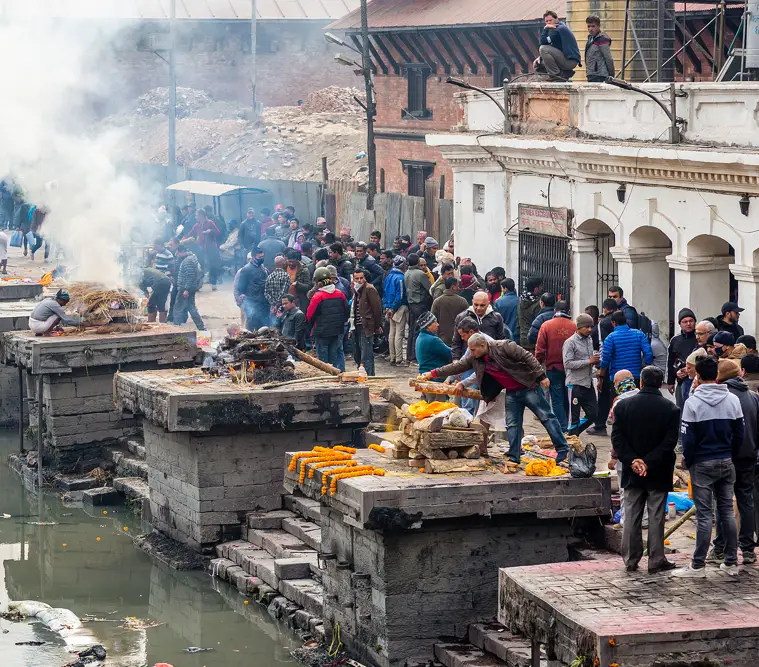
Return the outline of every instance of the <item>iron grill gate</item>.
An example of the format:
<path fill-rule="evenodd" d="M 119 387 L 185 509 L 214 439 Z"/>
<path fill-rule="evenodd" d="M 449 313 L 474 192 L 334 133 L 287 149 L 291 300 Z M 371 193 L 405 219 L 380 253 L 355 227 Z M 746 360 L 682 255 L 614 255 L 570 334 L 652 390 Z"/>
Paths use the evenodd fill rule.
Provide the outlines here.
<path fill-rule="evenodd" d="M 519 279 L 520 289 L 524 291 L 526 282 L 530 277 L 537 276 L 542 277 L 544 290 L 560 296 L 565 300 L 569 300 L 570 284 L 570 265 L 569 242 L 568 238 L 524 231 L 519 231 Z"/>
<path fill-rule="evenodd" d="M 617 262 L 611 255 L 609 250 L 612 244 L 613 234 L 600 234 L 595 237 L 595 251 L 597 259 L 597 298 L 596 305 L 601 309 L 602 303 L 607 297 L 609 287 L 614 286 L 618 284 L 618 275 Z"/>

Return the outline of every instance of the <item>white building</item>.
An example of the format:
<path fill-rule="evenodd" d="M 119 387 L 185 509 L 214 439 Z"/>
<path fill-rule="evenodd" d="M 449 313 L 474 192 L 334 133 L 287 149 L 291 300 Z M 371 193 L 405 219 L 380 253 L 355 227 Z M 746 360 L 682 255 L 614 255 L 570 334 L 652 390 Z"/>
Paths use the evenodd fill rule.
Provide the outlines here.
<path fill-rule="evenodd" d="M 427 143 L 439 147 L 454 169 L 456 255 L 471 256 L 485 270 L 497 265 L 505 266 L 508 275 L 523 280 L 533 274 L 543 275 L 558 290 L 568 283 L 573 315 L 591 303 L 600 305 L 610 284 L 621 284 L 630 303 L 658 322 L 665 336 L 679 309 L 688 305 L 700 318 L 719 315 L 722 304 L 734 296 L 745 310 L 740 321 L 747 333 L 756 333 L 759 316 L 759 198 L 759 83 L 677 84 L 677 116 L 685 120 L 681 144 L 669 144 L 670 121 L 654 101 L 639 93 L 601 84 L 529 84 L 509 86 L 512 133 L 503 134 L 504 118 L 497 106 L 481 93 L 460 93 L 462 124 L 451 133 L 427 135 Z M 669 84 L 640 84 L 669 106 Z M 492 91 L 502 99 L 503 91 Z"/>

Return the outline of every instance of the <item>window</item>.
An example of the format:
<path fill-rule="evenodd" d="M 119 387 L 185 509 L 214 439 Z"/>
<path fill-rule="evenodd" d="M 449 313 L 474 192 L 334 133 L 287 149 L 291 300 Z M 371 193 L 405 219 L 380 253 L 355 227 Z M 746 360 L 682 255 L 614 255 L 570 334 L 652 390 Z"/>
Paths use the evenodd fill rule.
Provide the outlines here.
<path fill-rule="evenodd" d="M 408 160 L 400 160 L 408 177 L 408 195 L 423 197 L 425 196 L 425 181 L 433 174 L 435 163 L 431 162 Z"/>
<path fill-rule="evenodd" d="M 513 69 L 501 58 L 496 58 L 493 62 L 493 85 L 498 88 L 502 87 L 505 80 L 513 78 Z"/>
<path fill-rule="evenodd" d="M 405 70 L 408 83 L 408 98 L 406 108 L 402 110 L 402 119 L 428 119 L 432 118 L 432 113 L 427 107 L 426 91 L 427 85 L 427 80 L 430 74 L 430 68 L 425 65 L 406 65 Z"/>
<path fill-rule="evenodd" d="M 485 186 L 481 184 L 474 184 L 473 189 L 473 208 L 474 212 L 479 213 L 484 213 L 485 207 Z"/>

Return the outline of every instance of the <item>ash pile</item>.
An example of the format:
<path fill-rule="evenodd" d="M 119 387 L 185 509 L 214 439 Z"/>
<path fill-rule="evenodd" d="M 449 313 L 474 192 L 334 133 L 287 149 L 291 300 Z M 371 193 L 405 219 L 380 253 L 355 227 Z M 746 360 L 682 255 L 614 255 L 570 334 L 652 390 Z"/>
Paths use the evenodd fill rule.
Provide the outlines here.
<path fill-rule="evenodd" d="M 220 342 L 218 352 L 212 362 L 202 368 L 212 377 L 229 378 L 235 383 L 251 385 L 261 385 L 271 382 L 286 382 L 296 378 L 295 364 L 290 357 L 287 343 L 295 343 L 281 337 L 276 330 L 265 327 L 255 331 L 241 330 L 233 335 L 229 335 Z"/>

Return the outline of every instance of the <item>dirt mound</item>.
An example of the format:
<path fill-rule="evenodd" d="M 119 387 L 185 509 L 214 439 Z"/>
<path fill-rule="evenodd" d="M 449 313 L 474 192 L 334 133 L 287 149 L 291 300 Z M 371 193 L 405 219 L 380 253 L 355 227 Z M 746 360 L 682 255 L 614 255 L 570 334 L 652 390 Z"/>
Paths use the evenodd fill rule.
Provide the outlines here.
<path fill-rule="evenodd" d="M 346 88 L 335 86 L 329 86 L 329 87 L 316 91 L 310 94 L 300 107 L 301 112 L 306 114 L 319 113 L 349 113 L 358 114 L 363 113 L 362 107 L 355 101 L 354 96 L 364 102 L 366 98 L 365 94 L 356 88 Z"/>
<path fill-rule="evenodd" d="M 210 105 L 213 101 L 211 97 L 203 91 L 190 88 L 177 87 L 177 108 L 176 112 L 178 118 L 185 118 Z M 158 87 L 138 97 L 136 110 L 138 114 L 147 116 L 162 115 L 168 115 L 169 101 L 169 92 L 168 87 Z"/>

